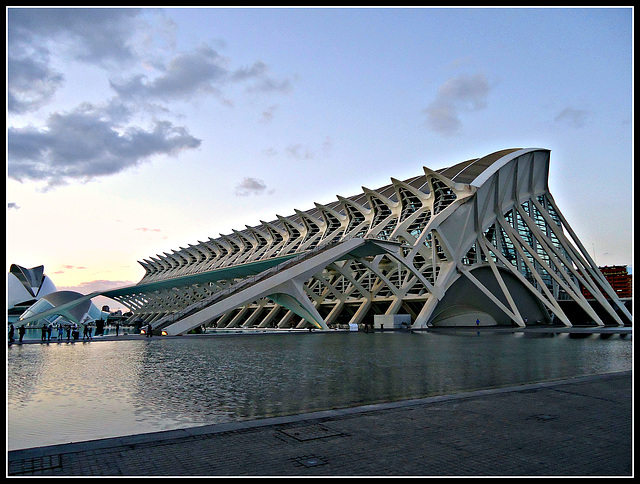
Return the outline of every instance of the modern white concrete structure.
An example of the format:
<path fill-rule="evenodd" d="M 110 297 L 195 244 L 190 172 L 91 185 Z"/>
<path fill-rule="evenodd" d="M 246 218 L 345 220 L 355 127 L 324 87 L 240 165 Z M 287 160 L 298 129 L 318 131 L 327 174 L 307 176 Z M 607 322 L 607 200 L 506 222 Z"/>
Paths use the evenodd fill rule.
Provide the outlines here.
<path fill-rule="evenodd" d="M 435 171 L 425 167 L 423 173 L 404 181 L 392 179 L 390 184 L 374 190 L 363 187 L 362 193 L 330 202 L 261 224 L 141 260 L 146 273 L 138 284 L 102 293 L 129 307 L 136 317 L 169 334 L 181 334 L 200 326 L 259 328 L 321 328 L 366 322 L 372 325 L 375 315 L 409 314 L 412 329 L 443 326 L 562 324 L 631 325 L 632 315 L 615 294 L 560 211 L 548 188 L 550 150 L 533 148 L 504 150 Z M 583 287 L 596 297 L 589 301 L 583 296 Z"/>
<path fill-rule="evenodd" d="M 41 298 L 56 291 L 56 287 L 52 281 L 44 272 L 44 266 L 39 266 L 31 268 L 26 268 L 16 264 L 11 264 L 7 277 L 7 310 L 9 322 L 13 322 L 30 306 Z"/>
<path fill-rule="evenodd" d="M 18 323 L 28 320 L 37 324 L 61 324 L 65 325 L 70 323 L 81 324 L 91 323 L 100 319 L 105 321 L 110 313 L 102 311 L 83 295 L 73 291 L 56 291 L 44 296 L 26 310 L 18 319 Z"/>

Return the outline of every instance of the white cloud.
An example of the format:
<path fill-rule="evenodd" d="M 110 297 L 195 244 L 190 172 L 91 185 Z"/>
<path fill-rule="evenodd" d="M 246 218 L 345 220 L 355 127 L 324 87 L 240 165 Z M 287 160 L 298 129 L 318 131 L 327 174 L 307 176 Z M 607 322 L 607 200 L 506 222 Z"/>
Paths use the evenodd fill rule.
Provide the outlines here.
<path fill-rule="evenodd" d="M 250 177 L 244 177 L 242 181 L 236 188 L 235 192 L 237 196 L 247 196 L 253 194 L 257 195 L 261 194 L 265 192 L 267 188 L 266 184 L 261 180 L 256 178 Z"/>
<path fill-rule="evenodd" d="M 154 66 L 160 73 L 153 79 L 141 73 L 127 79 L 110 81 L 111 87 L 124 99 L 150 100 L 159 101 L 189 100 L 199 95 L 215 95 L 226 102 L 223 92 L 226 86 L 247 83 L 249 91 L 258 92 L 287 92 L 291 86 L 289 79 L 278 80 L 271 77 L 268 67 L 262 61 L 256 61 L 251 68 L 240 68 L 233 70 L 229 68 L 230 61 L 206 44 L 203 43 L 191 51 L 178 54 L 168 60 L 164 65 L 160 64 Z"/>
<path fill-rule="evenodd" d="M 314 157 L 313 153 L 307 149 L 302 146 L 304 145 L 297 143 L 288 146 L 285 151 L 289 157 L 300 161 L 313 159 Z"/>
<path fill-rule="evenodd" d="M 423 111 L 427 116 L 427 126 L 434 131 L 447 136 L 457 134 L 462 125 L 461 117 L 463 113 L 477 111 L 486 108 L 486 99 L 490 90 L 489 83 L 483 74 L 467 75 L 462 74 L 451 78 L 441 85 L 434 101 Z"/>
<path fill-rule="evenodd" d="M 202 141 L 190 135 L 186 128 L 172 125 L 169 121 L 156 121 L 151 128 L 145 129 L 135 126 L 123 127 L 111 118 L 108 108 L 85 104 L 70 113 L 51 113 L 44 128 L 29 126 L 21 128 L 9 128 L 7 133 L 8 145 L 8 176 L 20 182 L 31 181 L 46 182 L 48 188 L 65 184 L 71 180 L 87 181 L 97 177 L 112 175 L 143 162 L 156 155 L 176 155 L 186 149 L 197 148 Z"/>
<path fill-rule="evenodd" d="M 261 118 L 261 122 L 267 123 L 272 121 L 274 116 L 274 114 L 278 107 L 278 105 L 272 105 L 263 110 Z"/>
<path fill-rule="evenodd" d="M 557 122 L 565 124 L 575 128 L 580 128 L 584 126 L 590 112 L 582 109 L 578 109 L 570 107 L 567 107 L 561 111 L 554 119 Z"/>

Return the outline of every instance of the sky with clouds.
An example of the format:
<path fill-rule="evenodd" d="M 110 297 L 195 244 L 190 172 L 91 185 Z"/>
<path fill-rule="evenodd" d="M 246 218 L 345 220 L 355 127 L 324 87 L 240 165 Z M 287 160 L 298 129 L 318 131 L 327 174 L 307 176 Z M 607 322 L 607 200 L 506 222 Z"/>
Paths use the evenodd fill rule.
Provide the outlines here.
<path fill-rule="evenodd" d="M 435 170 L 510 147 L 538 147 L 551 149 L 550 187 L 558 205 L 599 265 L 632 265 L 633 148 L 632 143 L 632 8 L 478 9 L 301 8 L 71 9 L 7 8 L 7 271 L 11 262 L 30 268 L 41 264 L 58 288 L 87 292 L 139 282 L 144 272 L 137 261 L 266 221 L 360 192 L 363 186 L 373 189 L 420 174 L 424 165 Z"/>

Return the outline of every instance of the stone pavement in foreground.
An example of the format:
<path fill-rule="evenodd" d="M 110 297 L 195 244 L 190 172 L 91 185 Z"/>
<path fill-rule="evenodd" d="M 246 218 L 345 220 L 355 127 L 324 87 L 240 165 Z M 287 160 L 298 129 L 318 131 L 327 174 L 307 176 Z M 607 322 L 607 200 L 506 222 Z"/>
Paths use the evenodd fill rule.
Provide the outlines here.
<path fill-rule="evenodd" d="M 281 417 L 30 449 L 8 452 L 8 476 L 42 475 L 61 476 L 445 476 L 631 476 L 633 472 L 632 443 L 632 372 L 617 373 L 459 394 L 286 417 Z"/>

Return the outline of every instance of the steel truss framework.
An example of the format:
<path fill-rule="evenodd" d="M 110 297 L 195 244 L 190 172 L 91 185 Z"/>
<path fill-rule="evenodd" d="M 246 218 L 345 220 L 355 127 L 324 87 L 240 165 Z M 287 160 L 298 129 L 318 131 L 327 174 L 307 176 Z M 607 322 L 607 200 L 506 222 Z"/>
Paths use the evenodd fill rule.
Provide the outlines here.
<path fill-rule="evenodd" d="M 436 171 L 424 167 L 424 174 L 404 181 L 392 179 L 390 184 L 374 191 L 364 187 L 361 194 L 347 198 L 338 196 L 336 201 L 267 222 L 140 261 L 147 273 L 137 285 L 105 294 L 133 310 L 135 317 L 178 334 L 198 326 L 280 328 L 328 327 L 338 324 L 371 322 L 373 314 L 411 314 L 413 328 L 442 325 L 503 324 L 521 326 L 537 323 L 615 325 L 631 324 L 632 317 L 598 269 L 557 206 L 548 188 L 550 150 L 532 148 L 505 150 Z M 573 322 L 563 307 L 563 301 L 572 301 L 581 309 L 582 320 Z M 220 302 L 223 294 L 237 296 L 226 306 Z M 585 299 L 581 285 L 596 297 L 591 302 Z M 261 287 L 253 292 L 249 291 L 260 280 Z"/>

